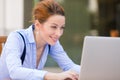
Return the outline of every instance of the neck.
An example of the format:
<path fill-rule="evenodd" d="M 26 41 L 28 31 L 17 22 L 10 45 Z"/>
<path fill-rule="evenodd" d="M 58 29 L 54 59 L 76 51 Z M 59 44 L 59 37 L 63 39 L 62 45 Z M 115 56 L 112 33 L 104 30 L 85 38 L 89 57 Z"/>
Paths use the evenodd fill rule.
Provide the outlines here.
<path fill-rule="evenodd" d="M 40 37 L 40 34 L 38 30 L 38 32 L 34 30 L 33 32 L 34 34 L 34 38 L 36 43 L 36 47 L 37 49 L 44 48 L 45 44 L 44 39 L 43 41 Z"/>

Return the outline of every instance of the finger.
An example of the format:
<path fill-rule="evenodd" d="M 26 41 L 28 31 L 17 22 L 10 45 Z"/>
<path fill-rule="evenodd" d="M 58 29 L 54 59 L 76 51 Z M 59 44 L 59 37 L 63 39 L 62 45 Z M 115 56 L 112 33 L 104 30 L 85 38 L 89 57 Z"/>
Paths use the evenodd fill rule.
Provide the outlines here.
<path fill-rule="evenodd" d="M 78 80 L 79 76 L 77 73 L 73 72 L 69 75 L 73 76 L 71 77 L 75 79 L 72 80 Z"/>
<path fill-rule="evenodd" d="M 71 76 L 75 79 L 73 80 L 78 80 L 79 77 L 75 75 L 73 75 Z"/>
<path fill-rule="evenodd" d="M 76 77 L 73 75 L 69 74 L 65 80 L 76 80 Z"/>
<path fill-rule="evenodd" d="M 67 78 L 64 80 L 71 80 L 73 79 Z"/>

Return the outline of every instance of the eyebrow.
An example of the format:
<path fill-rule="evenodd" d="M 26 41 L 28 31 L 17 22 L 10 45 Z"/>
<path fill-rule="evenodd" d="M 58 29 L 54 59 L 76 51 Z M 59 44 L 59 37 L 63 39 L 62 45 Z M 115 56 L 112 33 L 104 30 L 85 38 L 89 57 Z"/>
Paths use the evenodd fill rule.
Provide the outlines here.
<path fill-rule="evenodd" d="M 57 26 L 59 25 L 55 23 L 51 23 L 53 24 Z M 65 27 L 65 23 L 64 25 L 61 27 Z"/>
<path fill-rule="evenodd" d="M 59 26 L 55 23 L 51 23 L 53 24 L 57 26 Z"/>

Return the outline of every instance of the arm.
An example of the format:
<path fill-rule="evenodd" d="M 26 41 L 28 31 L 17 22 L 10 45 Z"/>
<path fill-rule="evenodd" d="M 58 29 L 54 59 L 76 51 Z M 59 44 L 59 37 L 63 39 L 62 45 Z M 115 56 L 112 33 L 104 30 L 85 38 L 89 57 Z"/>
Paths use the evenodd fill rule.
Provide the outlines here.
<path fill-rule="evenodd" d="M 54 59 L 58 64 L 64 71 L 72 69 L 73 70 L 77 72 L 78 74 L 80 71 L 80 65 L 75 64 L 67 55 L 66 53 L 59 42 L 59 41 L 53 46 L 51 46 L 50 53 L 51 57 L 54 58 Z"/>
<path fill-rule="evenodd" d="M 24 44 L 22 40 L 22 39 L 19 34 L 13 33 L 9 35 L 8 38 L 8 39 L 5 45 L 4 50 L 5 53 L 3 53 L 7 55 L 6 56 L 5 60 L 7 67 L 8 72 L 9 70 L 9 74 L 11 78 L 17 80 L 17 79 L 22 80 L 43 80 L 44 75 L 48 72 L 46 71 L 40 70 L 27 68 L 23 67 L 22 63 L 21 65 L 21 61 L 20 57 L 22 53 L 22 51 L 24 47 L 22 47 Z"/>

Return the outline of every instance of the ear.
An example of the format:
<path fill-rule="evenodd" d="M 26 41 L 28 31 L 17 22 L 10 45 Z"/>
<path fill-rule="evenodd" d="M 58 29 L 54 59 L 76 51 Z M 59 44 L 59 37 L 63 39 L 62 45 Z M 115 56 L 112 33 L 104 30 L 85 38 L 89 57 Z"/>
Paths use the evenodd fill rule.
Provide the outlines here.
<path fill-rule="evenodd" d="M 34 24 L 36 29 L 40 29 L 41 25 L 42 26 L 40 22 L 37 20 L 35 20 Z"/>

